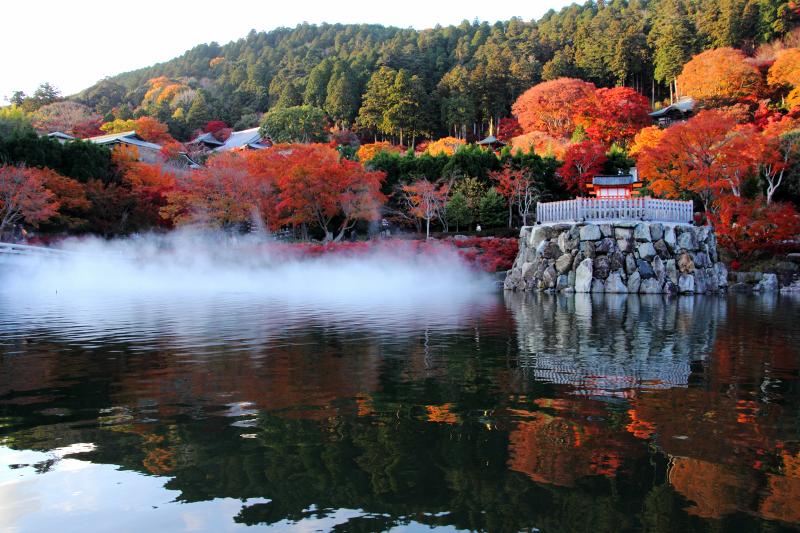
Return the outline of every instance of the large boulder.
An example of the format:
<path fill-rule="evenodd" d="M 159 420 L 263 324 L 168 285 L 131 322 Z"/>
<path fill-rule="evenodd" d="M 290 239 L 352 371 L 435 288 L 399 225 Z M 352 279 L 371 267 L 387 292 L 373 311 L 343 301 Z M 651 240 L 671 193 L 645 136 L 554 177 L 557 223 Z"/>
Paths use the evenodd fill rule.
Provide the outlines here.
<path fill-rule="evenodd" d="M 650 260 L 656 256 L 656 250 L 651 242 L 641 242 L 637 247 L 637 251 L 640 258 L 644 260 Z"/>
<path fill-rule="evenodd" d="M 614 239 L 606 237 L 604 238 L 595 245 L 595 253 L 602 253 L 607 254 L 614 250 L 615 244 Z"/>
<path fill-rule="evenodd" d="M 633 249 L 633 243 L 632 239 L 628 238 L 620 238 L 616 240 L 617 249 L 622 252 L 627 253 L 631 252 Z"/>
<path fill-rule="evenodd" d="M 633 294 L 638 293 L 641 285 L 641 275 L 637 272 L 632 272 L 634 273 L 628 276 L 627 287 L 627 291 Z"/>
<path fill-rule="evenodd" d="M 650 224 L 650 233 L 652 241 L 657 241 L 663 239 L 664 230 L 664 226 L 659 223 Z"/>
<path fill-rule="evenodd" d="M 719 262 L 714 264 L 714 268 L 716 272 L 717 281 L 720 288 L 725 288 L 728 284 L 728 272 L 726 267 L 723 263 Z"/>
<path fill-rule="evenodd" d="M 671 255 L 669 248 L 664 240 L 660 239 L 653 243 L 654 248 L 658 256 L 665 260 L 668 259 Z"/>
<path fill-rule="evenodd" d="M 578 247 L 579 243 L 579 239 L 571 237 L 571 231 L 564 231 L 559 235 L 558 240 L 558 245 L 562 252 L 566 253 L 570 252 Z"/>
<path fill-rule="evenodd" d="M 600 279 L 605 279 L 608 277 L 610 270 L 610 259 L 606 256 L 599 256 L 595 258 L 593 266 L 594 272 L 594 277 Z"/>
<path fill-rule="evenodd" d="M 550 238 L 550 228 L 547 226 L 534 226 L 530 234 L 528 243 L 529 247 L 533 249 L 537 249 L 540 245 L 543 242 Z"/>
<path fill-rule="evenodd" d="M 549 259 L 554 259 L 558 258 L 561 254 L 561 250 L 557 243 L 553 242 L 548 242 L 544 247 L 542 253 L 542 257 Z"/>
<path fill-rule="evenodd" d="M 563 274 L 567 272 L 571 269 L 573 258 L 571 254 L 565 253 L 558 257 L 555 263 L 555 267 L 559 274 Z"/>
<path fill-rule="evenodd" d="M 625 258 L 625 270 L 628 275 L 630 275 L 635 272 L 636 272 L 637 268 L 637 263 L 635 259 L 632 254 L 628 254 Z"/>
<path fill-rule="evenodd" d="M 662 283 L 666 280 L 666 268 L 663 262 L 660 257 L 656 256 L 652 261 L 652 267 L 656 278 Z"/>
<path fill-rule="evenodd" d="M 610 273 L 605 283 L 605 292 L 610 293 L 627 293 L 628 289 L 625 283 L 623 283 L 621 271 L 615 271 Z"/>
<path fill-rule="evenodd" d="M 590 258 L 585 258 L 580 264 L 576 270 L 575 283 L 575 291 L 581 293 L 587 293 L 591 291 L 591 287 L 593 276 L 593 260 Z"/>
<path fill-rule="evenodd" d="M 639 290 L 639 294 L 658 294 L 663 292 L 663 286 L 658 280 L 654 278 L 642 280 Z"/>
<path fill-rule="evenodd" d="M 779 290 L 779 285 L 778 280 L 776 274 L 772 273 L 765 273 L 754 289 L 755 290 L 761 292 L 774 292 Z"/>
<path fill-rule="evenodd" d="M 551 288 L 555 288 L 558 277 L 556 270 L 551 266 L 544 271 L 542 278 L 544 288 L 550 289 Z"/>
<path fill-rule="evenodd" d="M 682 249 L 686 251 L 697 251 L 697 242 L 696 237 L 692 228 L 688 227 L 682 231 L 678 237 L 677 242 L 677 246 Z"/>
<path fill-rule="evenodd" d="M 674 226 L 666 226 L 664 230 L 664 234 L 663 239 L 665 243 L 669 248 L 670 250 L 674 250 L 676 246 L 677 242 L 677 238 Z"/>
<path fill-rule="evenodd" d="M 637 266 L 637 270 L 639 271 L 642 280 L 653 278 L 655 278 L 655 273 L 653 269 L 650 264 L 646 261 L 640 259 L 636 262 Z"/>
<path fill-rule="evenodd" d="M 695 265 L 689 253 L 683 252 L 679 257 L 677 261 L 677 265 L 678 269 L 681 273 L 687 274 L 691 274 L 695 269 Z"/>
<path fill-rule="evenodd" d="M 617 251 L 609 255 L 610 263 L 610 268 L 613 272 L 613 270 L 619 270 L 625 268 L 625 256 L 621 252 Z"/>
<path fill-rule="evenodd" d="M 670 259 L 666 261 L 665 266 L 666 273 L 669 279 L 673 284 L 677 285 L 678 281 L 678 273 L 675 259 Z"/>
<path fill-rule="evenodd" d="M 599 226 L 594 224 L 588 224 L 580 227 L 580 241 L 593 241 L 600 240 L 602 237 L 601 231 Z"/>
<path fill-rule="evenodd" d="M 633 236 L 636 241 L 643 242 L 648 242 L 652 240 L 650 228 L 650 225 L 645 223 L 638 223 L 634 229 Z"/>
<path fill-rule="evenodd" d="M 602 280 L 597 279 L 593 279 L 591 285 L 591 292 L 594 293 L 601 293 L 605 292 L 605 288 L 604 283 Z"/>
<path fill-rule="evenodd" d="M 624 228 L 618 226 L 614 228 L 614 236 L 618 239 L 631 239 L 633 236 L 633 230 L 629 228 Z"/>
<path fill-rule="evenodd" d="M 681 294 L 691 294 L 695 292 L 695 277 L 691 274 L 681 274 L 679 278 L 678 289 Z"/>

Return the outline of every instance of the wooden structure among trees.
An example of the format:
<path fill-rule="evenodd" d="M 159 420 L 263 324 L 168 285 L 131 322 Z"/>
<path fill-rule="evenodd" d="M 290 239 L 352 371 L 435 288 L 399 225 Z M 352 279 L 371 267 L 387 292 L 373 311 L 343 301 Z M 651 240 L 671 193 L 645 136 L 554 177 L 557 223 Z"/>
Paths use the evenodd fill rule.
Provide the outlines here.
<path fill-rule="evenodd" d="M 591 182 L 586 184 L 586 188 L 591 196 L 602 198 L 628 198 L 639 195 L 639 191 L 643 184 L 639 181 L 635 167 L 628 174 L 608 175 L 598 175 L 593 178 Z"/>
<path fill-rule="evenodd" d="M 536 209 L 536 219 L 537 223 L 574 221 L 575 222 L 625 220 L 635 220 L 659 222 L 686 223 L 693 223 L 693 203 L 689 201 L 681 201 L 658 199 L 647 197 L 613 198 L 578 198 L 571 200 L 542 203 L 538 203 Z"/>

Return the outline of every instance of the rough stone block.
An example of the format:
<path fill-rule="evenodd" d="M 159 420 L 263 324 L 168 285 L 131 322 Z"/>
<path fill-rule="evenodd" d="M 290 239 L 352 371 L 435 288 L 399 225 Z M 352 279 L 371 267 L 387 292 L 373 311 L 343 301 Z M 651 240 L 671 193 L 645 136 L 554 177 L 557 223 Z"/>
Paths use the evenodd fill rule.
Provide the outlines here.
<path fill-rule="evenodd" d="M 593 279 L 591 285 L 591 292 L 594 293 L 601 293 L 605 292 L 605 288 L 604 283 L 602 280 L 597 279 Z"/>
<path fill-rule="evenodd" d="M 695 277 L 691 274 L 681 274 L 679 278 L 678 287 L 680 294 L 693 294 L 695 291 Z"/>
<path fill-rule="evenodd" d="M 566 253 L 560 256 L 559 256 L 555 263 L 555 268 L 561 275 L 567 272 L 571 269 L 573 258 L 571 254 Z"/>
<path fill-rule="evenodd" d="M 591 291 L 591 287 L 593 276 L 593 262 L 591 258 L 586 258 L 581 262 L 576 271 L 576 276 L 574 285 L 576 292 L 587 293 Z"/>
<path fill-rule="evenodd" d="M 663 292 L 663 286 L 656 278 L 651 278 L 642 280 L 639 290 L 639 294 L 658 294 Z"/>
<path fill-rule="evenodd" d="M 656 250 L 651 242 L 641 242 L 637 247 L 637 252 L 640 258 L 644 260 L 650 260 L 656 256 Z"/>
<path fill-rule="evenodd" d="M 651 240 L 656 241 L 663 239 L 664 230 L 664 226 L 659 223 L 650 223 L 650 228 Z"/>
<path fill-rule="evenodd" d="M 628 292 L 633 294 L 638 293 L 640 288 L 641 282 L 641 278 L 639 272 L 634 272 L 628 276 L 627 287 Z"/>
<path fill-rule="evenodd" d="M 600 240 L 602 237 L 601 231 L 599 225 L 590 224 L 580 227 L 580 241 L 591 241 Z"/>
<path fill-rule="evenodd" d="M 635 226 L 634 231 L 634 239 L 639 242 L 648 242 L 652 240 L 650 229 L 650 225 L 645 223 L 640 223 Z"/>
<path fill-rule="evenodd" d="M 610 293 L 627 293 L 628 289 L 626 285 L 622 279 L 622 275 L 621 271 L 615 271 L 610 273 L 605 283 L 605 292 Z"/>
<path fill-rule="evenodd" d="M 595 258 L 593 266 L 593 274 L 595 278 L 604 280 L 608 277 L 610 270 L 610 259 L 606 256 L 599 256 Z"/>
<path fill-rule="evenodd" d="M 646 261 L 640 259 L 636 261 L 637 269 L 642 279 L 643 280 L 655 278 L 655 273 L 653 269 L 650 264 Z"/>
<path fill-rule="evenodd" d="M 617 226 L 614 229 L 614 236 L 618 239 L 631 239 L 633 235 L 633 230 L 629 228 L 625 228 Z"/>

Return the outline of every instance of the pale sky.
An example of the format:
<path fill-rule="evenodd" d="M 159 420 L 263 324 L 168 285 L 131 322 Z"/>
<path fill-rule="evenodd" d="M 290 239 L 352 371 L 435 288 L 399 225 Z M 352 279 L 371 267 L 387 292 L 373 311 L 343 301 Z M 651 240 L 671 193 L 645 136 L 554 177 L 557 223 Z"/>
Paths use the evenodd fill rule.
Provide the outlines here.
<path fill-rule="evenodd" d="M 199 44 L 215 41 L 221 44 L 243 37 L 252 29 L 267 31 L 281 26 L 292 27 L 300 23 L 372 23 L 421 29 L 440 24 L 444 26 L 478 18 L 491 23 L 516 16 L 525 20 L 538 19 L 550 8 L 559 9 L 575 0 L 453 0 L 370 0 L 341 1 L 325 0 L 208 1 L 136 0 L 132 2 L 110 2 L 106 0 L 28 0 L 3 3 L 0 9 L 4 22 L 0 37 L 3 63 L 0 81 L 0 105 L 16 89 L 31 94 L 40 83 L 47 81 L 56 86 L 66 95 L 76 93 L 105 77 L 168 60 Z"/>

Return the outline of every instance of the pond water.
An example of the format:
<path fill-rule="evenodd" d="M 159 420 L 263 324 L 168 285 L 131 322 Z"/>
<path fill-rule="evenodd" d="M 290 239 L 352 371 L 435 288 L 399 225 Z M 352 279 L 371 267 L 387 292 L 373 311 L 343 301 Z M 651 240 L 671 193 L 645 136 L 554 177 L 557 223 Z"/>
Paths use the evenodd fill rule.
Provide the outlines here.
<path fill-rule="evenodd" d="M 248 529 L 366 531 L 396 530 L 583 531 L 779 531 L 800 525 L 800 300 L 787 297 L 541 296 L 480 292 L 433 303 L 423 298 L 376 302 L 292 301 L 268 295 L 223 293 L 158 297 L 148 293 L 103 299 L 54 294 L 25 296 L 0 292 L 0 531 L 235 531 Z"/>

